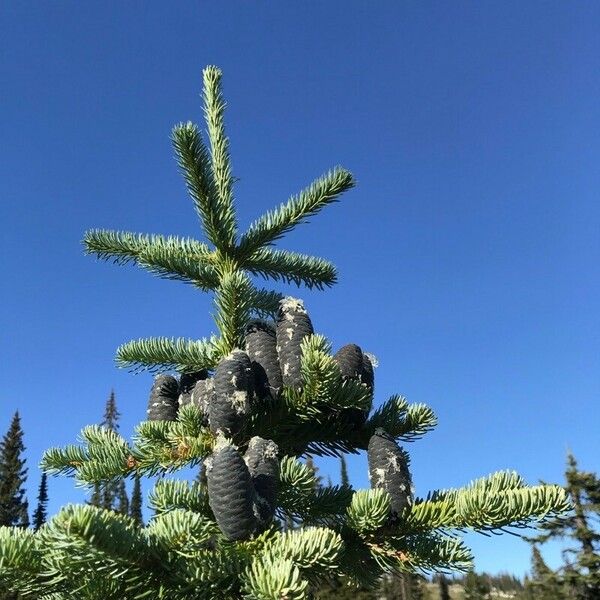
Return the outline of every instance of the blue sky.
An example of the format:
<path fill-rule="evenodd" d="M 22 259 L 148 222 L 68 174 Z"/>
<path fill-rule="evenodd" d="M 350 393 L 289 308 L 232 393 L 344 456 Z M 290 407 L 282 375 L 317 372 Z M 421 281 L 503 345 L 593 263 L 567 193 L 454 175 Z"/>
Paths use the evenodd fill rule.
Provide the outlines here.
<path fill-rule="evenodd" d="M 111 388 L 115 389 L 126 435 L 143 416 L 151 377 L 116 370 L 113 361 L 115 347 L 130 339 L 154 335 L 202 337 L 211 331 L 210 299 L 183 285 L 156 279 L 134 268 L 115 267 L 83 256 L 80 240 L 85 229 L 96 227 L 197 236 L 199 226 L 172 157 L 168 133 L 181 120 L 201 121 L 200 88 L 202 67 L 217 63 L 223 70 L 239 214 L 242 225 L 287 198 L 330 167 L 340 163 L 354 172 L 359 186 L 282 242 L 281 247 L 325 256 L 339 265 L 340 284 L 325 293 L 289 290 L 304 298 L 316 327 L 338 346 L 354 341 L 378 356 L 377 403 L 396 392 L 434 407 L 440 427 L 409 448 L 417 491 L 460 485 L 497 469 L 515 468 L 529 480 L 561 481 L 566 450 L 571 447 L 585 469 L 598 470 L 598 400 L 600 396 L 599 241 L 600 73 L 599 4 L 591 2 L 345 2 L 322 3 L 12 2 L 0 6 L 0 159 L 3 229 L 0 244 L 2 282 L 0 431 L 6 429 L 16 408 L 22 413 L 28 452 L 32 501 L 40 475 L 35 465 L 46 447 L 73 442 L 82 425 L 98 421 Z M 524 572 L 529 566 L 529 547 L 517 538 L 469 536 L 480 570 Z M 50 480 L 50 511 L 84 496 L 69 479 Z M 365 456 L 349 460 L 354 485 L 367 487 Z M 337 463 L 321 462 L 323 470 L 337 479 Z M 555 564 L 559 549 L 551 547 L 546 556 Z"/>

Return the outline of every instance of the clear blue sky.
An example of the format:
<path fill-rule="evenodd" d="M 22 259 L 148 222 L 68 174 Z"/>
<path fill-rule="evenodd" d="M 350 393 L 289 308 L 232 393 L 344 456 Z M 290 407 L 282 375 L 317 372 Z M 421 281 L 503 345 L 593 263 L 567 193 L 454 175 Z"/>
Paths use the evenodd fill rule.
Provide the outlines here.
<path fill-rule="evenodd" d="M 122 341 L 151 335 L 202 336 L 212 331 L 209 299 L 181 284 L 156 279 L 134 268 L 120 268 L 83 256 L 80 240 L 85 229 L 96 227 L 199 236 L 196 218 L 172 158 L 169 135 L 173 123 L 201 119 L 201 68 L 217 63 L 223 70 L 239 212 L 244 225 L 337 163 L 352 170 L 360 183 L 345 199 L 287 238 L 282 247 L 325 256 L 339 265 L 340 284 L 324 293 L 290 290 L 304 297 L 317 329 L 339 346 L 354 341 L 378 356 L 377 402 L 396 392 L 432 406 L 439 416 L 439 429 L 410 447 L 417 492 L 462 484 L 499 468 L 517 469 L 533 484 L 539 479 L 561 481 L 567 447 L 571 447 L 585 469 L 599 469 L 600 329 L 599 308 L 600 6 L 594 2 L 345 2 L 322 3 L 210 2 L 4 2 L 0 8 L 0 160 L 2 311 L 0 430 L 5 430 L 15 409 L 22 411 L 30 469 L 31 500 L 40 477 L 36 465 L 45 447 L 73 442 L 82 425 L 98 421 L 111 387 L 115 389 L 126 435 L 144 415 L 150 375 L 132 375 L 113 367 L 114 350 Z M 471 537 L 479 570 L 524 572 L 530 562 L 527 544 L 510 536 L 490 539 Z M 65 502 L 84 498 L 69 479 L 50 480 L 51 513 Z M 368 486 L 363 455 L 349 461 L 354 485 Z M 337 479 L 337 464 L 324 462 L 323 469 Z"/>

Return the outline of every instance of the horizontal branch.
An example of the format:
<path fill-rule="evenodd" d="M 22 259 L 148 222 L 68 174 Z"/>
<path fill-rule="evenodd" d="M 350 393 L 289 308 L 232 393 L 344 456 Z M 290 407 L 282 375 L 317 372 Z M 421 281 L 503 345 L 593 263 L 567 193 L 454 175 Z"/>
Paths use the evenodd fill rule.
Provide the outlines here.
<path fill-rule="evenodd" d="M 289 283 L 294 283 L 299 286 L 303 284 L 310 288 L 322 289 L 327 286 L 332 286 L 337 281 L 337 274 L 335 266 L 324 259 L 293 252 L 268 248 L 260 248 L 242 262 L 243 267 L 252 273 L 259 276 Z"/>
<path fill-rule="evenodd" d="M 218 278 L 214 267 L 215 257 L 207 245 L 190 238 L 182 238 L 175 236 L 165 236 L 154 234 L 137 234 L 129 232 L 105 230 L 92 230 L 85 233 L 83 242 L 87 254 L 93 254 L 103 260 L 111 260 L 118 265 L 135 264 L 162 278 L 178 280 L 193 284 L 205 290 L 215 288 L 218 283 Z"/>
<path fill-rule="evenodd" d="M 215 339 L 192 340 L 183 338 L 149 338 L 130 341 L 122 345 L 117 349 L 116 358 L 117 365 L 121 368 L 126 368 L 136 371 L 144 370 L 155 371 L 162 371 L 172 369 L 176 369 L 183 372 L 193 372 L 205 369 L 210 369 L 215 366 L 219 358 Z"/>
<path fill-rule="evenodd" d="M 463 488 L 433 493 L 425 500 L 417 501 L 406 513 L 400 521 L 401 530 L 405 532 L 435 529 L 439 528 L 460 530 L 469 529 L 481 532 L 499 530 L 505 527 L 527 527 L 567 510 L 570 505 L 564 489 L 554 485 L 526 486 L 519 476 L 511 472 L 500 472 L 478 480 Z"/>

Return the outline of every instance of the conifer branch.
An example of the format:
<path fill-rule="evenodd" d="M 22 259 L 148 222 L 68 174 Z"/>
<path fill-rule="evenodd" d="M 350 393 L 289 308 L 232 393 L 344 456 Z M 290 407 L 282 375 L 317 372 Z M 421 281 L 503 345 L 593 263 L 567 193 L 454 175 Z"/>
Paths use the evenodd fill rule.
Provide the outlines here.
<path fill-rule="evenodd" d="M 87 254 L 94 254 L 101 260 L 111 260 L 118 265 L 134 264 L 164 279 L 177 280 L 193 284 L 205 291 L 215 288 L 218 284 L 218 278 L 214 268 L 215 259 L 214 255 L 205 244 L 189 238 L 181 238 L 174 236 L 149 235 L 103 230 L 92 230 L 85 233 L 84 242 Z"/>
<path fill-rule="evenodd" d="M 175 471 L 185 466 L 192 466 L 208 456 L 213 449 L 215 442 L 215 436 L 208 429 L 201 427 L 197 430 L 190 430 L 182 421 L 144 421 L 137 426 L 134 438 L 134 457 L 136 461 L 136 468 L 139 473 L 146 475 L 155 475 Z M 193 405 L 190 410 L 198 410 Z"/>
<path fill-rule="evenodd" d="M 159 480 L 150 495 L 149 500 L 149 506 L 159 515 L 177 509 L 185 509 L 206 515 L 210 514 L 207 492 L 197 482 L 190 484 L 189 482 L 180 480 Z"/>
<path fill-rule="evenodd" d="M 70 565 L 73 572 L 81 574 L 79 584 L 84 592 L 87 587 L 86 576 L 118 577 L 122 585 L 121 590 L 129 592 L 125 596 L 138 597 L 147 592 L 149 588 L 160 596 L 166 589 L 165 583 L 171 581 L 178 568 L 166 553 L 159 552 L 159 545 L 150 541 L 145 531 L 138 528 L 133 520 L 117 513 L 90 506 L 68 505 L 55 517 L 51 519 L 42 531 L 42 538 L 45 544 L 53 548 L 52 561 L 57 565 Z"/>
<path fill-rule="evenodd" d="M 448 537 L 435 533 L 429 533 L 397 538 L 391 537 L 383 544 L 374 543 L 371 549 L 374 557 L 386 572 L 409 572 L 419 571 L 427 573 L 443 570 L 452 570 L 465 572 L 472 567 L 473 557 L 471 552 L 460 538 Z"/>
<path fill-rule="evenodd" d="M 212 172 L 209 154 L 203 141 L 197 126 L 191 122 L 181 123 L 174 127 L 172 134 L 172 140 L 180 169 L 184 177 L 188 191 L 193 200 L 207 238 L 217 249 L 224 249 L 229 247 L 228 235 L 222 230 L 221 221 L 222 217 L 221 208 Z"/>
<path fill-rule="evenodd" d="M 241 238 L 237 251 L 238 255 L 244 259 L 263 247 L 273 243 L 297 225 L 318 212 L 327 205 L 337 200 L 338 196 L 353 187 L 355 183 L 353 176 L 349 171 L 338 167 L 319 178 L 297 195 L 292 197 L 286 204 L 282 204 L 279 208 L 268 212 L 252 224 L 248 230 Z"/>
<path fill-rule="evenodd" d="M 214 318 L 220 333 L 221 350 L 225 355 L 237 348 L 241 350 L 244 346 L 245 327 L 250 319 L 254 297 L 254 288 L 246 275 L 240 271 L 231 270 L 223 275 L 214 300 L 217 310 Z"/>
<path fill-rule="evenodd" d="M 296 600 L 305 599 L 309 579 L 314 580 L 327 569 L 333 567 L 343 545 L 342 538 L 335 532 L 329 529 L 308 527 L 301 530 L 278 533 L 270 542 L 261 555 L 257 556 L 245 574 L 246 588 L 250 598 L 263 599 L 275 599 L 284 597 Z"/>
<path fill-rule="evenodd" d="M 130 341 L 122 345 L 117 349 L 116 358 L 117 365 L 121 368 L 127 368 L 134 371 L 147 370 L 152 372 L 176 369 L 182 372 L 193 372 L 214 367 L 219 358 L 217 342 L 216 338 L 196 340 L 191 340 L 183 338 L 149 338 Z"/>
<path fill-rule="evenodd" d="M 372 489 L 368 490 L 359 490 L 353 494 L 351 503 L 347 510 L 347 521 L 349 526 L 356 531 L 361 534 L 375 531 L 383 527 L 388 520 L 391 508 L 391 504 L 389 494 L 381 489 Z"/>
<path fill-rule="evenodd" d="M 277 292 L 260 289 L 254 289 L 249 300 L 253 313 L 257 315 L 260 318 L 275 318 L 278 311 L 280 302 L 284 296 Z"/>
<path fill-rule="evenodd" d="M 220 534 L 217 524 L 204 516 L 188 509 L 177 508 L 156 516 L 150 523 L 146 530 L 147 535 L 155 539 L 160 545 L 164 552 L 175 552 L 189 556 L 193 552 L 200 549 L 215 536 Z"/>
<path fill-rule="evenodd" d="M 294 283 L 299 286 L 303 284 L 310 288 L 322 289 L 333 285 L 337 280 L 337 273 L 334 265 L 324 259 L 293 252 L 268 248 L 260 248 L 243 261 L 243 267 L 255 275 L 289 283 Z"/>
<path fill-rule="evenodd" d="M 42 568 L 41 554 L 39 550 L 39 538 L 35 536 L 31 530 L 21 528 L 1 526 L 0 531 L 0 593 L 3 588 L 25 591 L 32 582 L 40 575 Z"/>
<path fill-rule="evenodd" d="M 437 419 L 431 408 L 424 404 L 409 404 L 404 397 L 394 395 L 374 412 L 365 425 L 357 442 L 362 448 L 366 448 L 366 444 L 377 428 L 383 428 L 391 435 L 406 441 L 415 441 L 433 429 L 437 423 Z"/>
<path fill-rule="evenodd" d="M 222 72 L 216 67 L 210 66 L 203 70 L 203 88 L 204 110 L 211 147 L 212 169 L 213 178 L 216 195 L 214 209 L 216 213 L 219 225 L 219 234 L 221 238 L 222 245 L 216 246 L 223 250 L 231 250 L 235 246 L 237 229 L 233 201 L 233 179 L 229 149 L 229 141 L 225 133 L 224 114 L 226 104 L 222 95 L 221 84 Z"/>
<path fill-rule="evenodd" d="M 131 446 L 115 432 L 100 426 L 88 426 L 79 434 L 83 445 L 77 446 L 71 445 L 64 448 L 51 448 L 44 453 L 40 466 L 48 473 L 55 474 L 74 475 L 81 484 L 88 485 L 117 480 L 135 473 L 139 475 L 155 475 L 174 471 L 188 465 L 197 463 L 211 452 L 215 442 L 215 437 L 203 424 L 203 417 L 199 407 L 192 404 L 182 407 L 177 421 L 143 421 L 136 428 L 133 442 Z"/>
<path fill-rule="evenodd" d="M 546 485 L 527 487 L 517 474 L 510 472 L 500 472 L 477 480 L 463 488 L 433 493 L 428 500 L 416 502 L 406 513 L 401 521 L 401 531 L 408 532 L 441 528 L 461 530 L 470 529 L 481 532 L 498 530 L 504 527 L 528 527 L 569 509 L 569 501 L 563 488 L 558 486 Z"/>
<path fill-rule="evenodd" d="M 83 242 L 86 254 L 93 254 L 102 260 L 111 260 L 116 264 L 127 264 L 138 261 L 144 254 L 149 260 L 154 253 L 159 254 L 165 254 L 175 257 L 186 257 L 208 265 L 214 264 L 214 254 L 207 245 L 191 238 L 184 238 L 177 236 L 165 236 L 157 234 L 138 234 L 130 232 L 96 229 L 85 232 Z"/>
<path fill-rule="evenodd" d="M 313 473 L 308 466 L 290 457 L 283 457 L 280 466 L 280 476 L 279 509 L 282 517 L 301 522 L 305 525 L 335 524 L 341 523 L 345 511 L 352 499 L 352 489 L 344 486 L 333 486 L 317 487 Z"/>

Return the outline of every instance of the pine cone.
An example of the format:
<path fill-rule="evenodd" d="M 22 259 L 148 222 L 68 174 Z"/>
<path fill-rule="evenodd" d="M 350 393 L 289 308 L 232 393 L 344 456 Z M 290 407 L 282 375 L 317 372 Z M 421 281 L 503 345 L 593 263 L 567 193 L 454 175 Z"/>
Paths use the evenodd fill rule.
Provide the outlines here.
<path fill-rule="evenodd" d="M 338 350 L 338 352 L 333 356 L 339 367 L 342 377 L 346 379 L 360 379 L 363 368 L 363 354 L 361 348 L 355 344 L 347 344 Z"/>
<path fill-rule="evenodd" d="M 280 308 L 278 313 L 276 333 L 277 341 L 277 351 L 284 385 L 291 387 L 298 388 L 302 386 L 301 367 L 301 343 L 303 338 L 313 333 L 312 324 L 301 300 L 287 297 L 280 301 Z"/>
<path fill-rule="evenodd" d="M 191 403 L 199 407 L 203 414 L 203 424 L 208 426 L 209 418 L 209 412 L 214 396 L 214 381 L 211 377 L 206 379 L 201 380 L 196 383 L 192 391 L 190 398 Z"/>
<path fill-rule="evenodd" d="M 234 350 L 217 365 L 214 377 L 214 392 L 209 411 L 209 422 L 211 431 L 215 433 L 220 431 L 224 434 L 231 436 L 239 432 L 243 424 L 245 416 L 249 413 L 253 386 L 251 362 L 247 354 L 240 350 Z"/>
<path fill-rule="evenodd" d="M 403 509 L 412 504 L 413 498 L 413 492 L 411 476 L 409 470 L 409 456 L 403 449 L 399 447 L 392 436 L 385 432 L 382 428 L 377 428 L 368 445 L 368 454 L 369 476 L 372 488 L 381 488 L 388 492 L 391 498 L 391 507 L 393 516 L 401 513 Z"/>
<path fill-rule="evenodd" d="M 198 381 L 205 380 L 208 376 L 207 370 L 200 370 L 200 371 L 189 373 L 182 373 L 179 380 L 179 405 L 182 406 L 188 404 L 191 400 L 191 395 L 194 387 Z"/>
<path fill-rule="evenodd" d="M 338 350 L 338 352 L 333 356 L 339 367 L 343 379 L 349 379 L 358 380 L 362 383 L 367 385 L 371 390 L 373 389 L 374 375 L 373 367 L 369 358 L 364 354 L 359 346 L 355 344 L 348 344 Z M 360 428 L 365 422 L 368 416 L 369 411 L 356 408 L 349 408 L 342 411 L 341 416 L 342 420 L 349 423 L 356 429 Z"/>
<path fill-rule="evenodd" d="M 276 506 L 279 476 L 278 447 L 274 442 L 255 436 L 250 441 L 244 459 L 251 474 L 255 492 L 255 511 L 261 523 L 266 524 L 274 517 Z"/>
<path fill-rule="evenodd" d="M 209 504 L 219 527 L 226 538 L 231 541 L 239 541 L 248 539 L 255 530 L 257 523 L 253 510 L 253 487 L 249 470 L 244 460 L 236 449 L 230 445 L 225 445 L 206 460 L 206 468 Z"/>
<path fill-rule="evenodd" d="M 276 399 L 283 385 L 282 376 L 277 351 L 276 333 L 274 327 L 262 321 L 252 321 L 246 329 L 246 351 L 251 361 L 254 376 L 255 390 L 258 398 L 263 399 L 269 397 Z"/>
<path fill-rule="evenodd" d="M 361 382 L 369 387 L 373 392 L 374 388 L 374 370 L 373 365 L 369 357 L 365 354 L 363 354 L 363 361 L 361 373 L 360 378 Z"/>
<path fill-rule="evenodd" d="M 158 375 L 154 380 L 149 399 L 147 412 L 148 420 L 157 421 L 161 420 L 168 421 L 174 421 L 177 417 L 177 401 L 179 389 L 179 385 L 176 379 L 169 375 Z"/>

